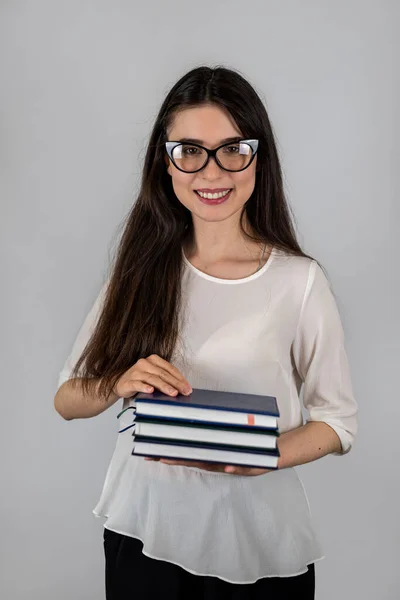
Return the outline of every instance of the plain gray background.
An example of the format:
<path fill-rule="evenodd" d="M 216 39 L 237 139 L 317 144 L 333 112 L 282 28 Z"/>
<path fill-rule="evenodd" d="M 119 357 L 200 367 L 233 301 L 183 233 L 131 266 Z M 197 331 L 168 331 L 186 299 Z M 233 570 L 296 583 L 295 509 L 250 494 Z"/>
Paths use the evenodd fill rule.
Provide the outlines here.
<path fill-rule="evenodd" d="M 151 124 L 168 88 L 188 69 L 203 63 L 237 68 L 254 84 L 266 103 L 279 140 L 288 193 L 305 249 L 319 259 L 329 272 L 343 318 L 356 395 L 360 406 L 360 431 L 354 450 L 344 458 L 328 457 L 300 469 L 327 558 L 317 565 L 317 599 L 394 600 L 400 596 L 399 557 L 399 398 L 398 394 L 400 281 L 398 261 L 399 213 L 399 2 L 378 0 L 240 1 L 234 0 L 170 1 L 2 1 L 0 6 L 1 198 L 1 362 L 2 380 L 0 532 L 0 595 L 3 600 L 103 599 L 102 523 L 92 516 L 115 441 L 117 406 L 94 420 L 65 422 L 52 409 L 57 378 L 78 330 L 103 281 L 118 228 L 133 201 Z"/>

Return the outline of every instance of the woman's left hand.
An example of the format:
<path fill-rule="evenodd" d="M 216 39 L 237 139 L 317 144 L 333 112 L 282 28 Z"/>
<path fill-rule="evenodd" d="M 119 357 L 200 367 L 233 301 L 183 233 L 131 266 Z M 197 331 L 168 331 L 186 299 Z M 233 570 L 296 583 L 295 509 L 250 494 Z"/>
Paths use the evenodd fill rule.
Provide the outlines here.
<path fill-rule="evenodd" d="M 335 431 L 327 423 L 315 421 L 316 422 L 309 421 L 308 423 L 290 431 L 281 434 L 278 444 L 280 455 L 278 462 L 278 469 L 285 469 L 308 463 L 330 453 L 341 453 L 341 442 Z M 145 460 L 156 460 L 168 465 L 175 465 L 190 466 L 205 470 L 243 476 L 253 476 L 262 475 L 269 472 L 270 470 L 255 468 L 199 462 L 164 459 L 160 459 L 149 457 Z"/>
<path fill-rule="evenodd" d="M 195 467 L 207 471 L 220 472 L 234 475 L 249 476 L 258 476 L 269 472 L 270 470 L 255 468 L 244 467 L 232 465 L 214 464 L 215 463 L 200 462 L 165 459 L 156 459 L 149 457 L 144 460 L 154 461 L 158 461 L 164 464 L 176 466 L 184 466 Z"/>

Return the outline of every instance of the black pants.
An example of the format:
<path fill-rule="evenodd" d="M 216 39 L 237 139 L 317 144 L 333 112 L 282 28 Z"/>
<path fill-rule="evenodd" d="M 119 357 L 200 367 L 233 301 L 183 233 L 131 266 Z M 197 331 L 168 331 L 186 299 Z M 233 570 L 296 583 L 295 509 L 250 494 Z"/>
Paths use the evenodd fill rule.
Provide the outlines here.
<path fill-rule="evenodd" d="M 306 573 L 298 576 L 282 578 L 263 578 L 252 584 L 232 584 L 215 577 L 207 577 L 194 575 L 175 565 L 161 560 L 151 559 L 142 553 L 143 544 L 138 540 L 104 529 L 104 545 L 106 565 L 106 600 L 113 600 L 189 600 L 267 600 L 276 598 L 280 600 L 314 600 L 315 581 L 314 564 L 310 565 Z"/>

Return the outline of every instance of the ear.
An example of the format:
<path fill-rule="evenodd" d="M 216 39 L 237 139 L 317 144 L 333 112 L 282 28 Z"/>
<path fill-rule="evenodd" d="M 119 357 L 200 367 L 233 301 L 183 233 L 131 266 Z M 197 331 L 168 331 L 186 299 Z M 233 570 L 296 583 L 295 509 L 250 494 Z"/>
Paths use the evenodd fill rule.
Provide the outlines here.
<path fill-rule="evenodd" d="M 169 158 L 166 154 L 164 158 L 167 169 L 167 171 L 170 176 L 172 175 L 171 170 L 172 170 L 171 168 L 172 164 L 170 159 Z"/>

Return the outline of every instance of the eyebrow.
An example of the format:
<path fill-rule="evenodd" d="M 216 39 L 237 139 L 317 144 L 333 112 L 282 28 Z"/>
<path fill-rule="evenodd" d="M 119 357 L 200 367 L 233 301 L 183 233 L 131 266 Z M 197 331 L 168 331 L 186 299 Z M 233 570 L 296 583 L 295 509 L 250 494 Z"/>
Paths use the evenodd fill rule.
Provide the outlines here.
<path fill-rule="evenodd" d="M 218 143 L 216 147 L 217 147 L 226 143 L 231 143 L 239 141 L 244 138 L 241 136 L 233 136 L 235 137 L 231 137 L 223 139 Z M 184 143 L 190 143 L 194 144 L 203 145 L 204 147 L 204 141 L 199 139 L 191 138 L 183 138 L 177 141 Z"/>

